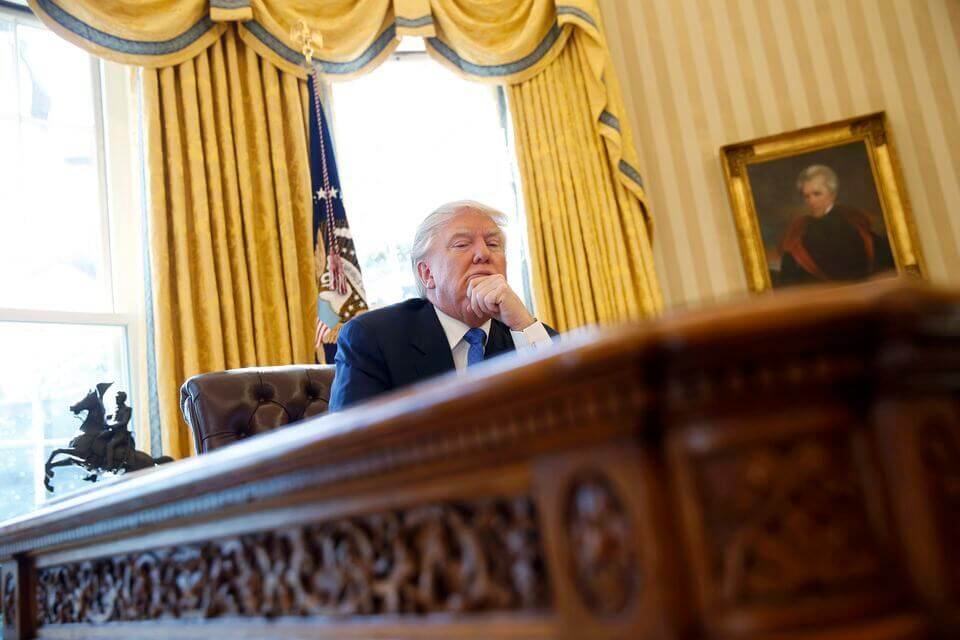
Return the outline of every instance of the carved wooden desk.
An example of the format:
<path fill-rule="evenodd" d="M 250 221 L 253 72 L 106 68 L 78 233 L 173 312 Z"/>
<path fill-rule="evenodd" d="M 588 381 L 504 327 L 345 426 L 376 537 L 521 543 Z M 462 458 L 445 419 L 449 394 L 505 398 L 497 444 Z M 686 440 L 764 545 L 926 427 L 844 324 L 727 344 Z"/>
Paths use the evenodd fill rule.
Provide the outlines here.
<path fill-rule="evenodd" d="M 960 538 L 960 304 L 953 294 L 890 281 L 846 289 L 802 291 L 652 323 L 575 336 L 546 356 L 495 360 L 470 376 L 445 378 L 348 412 L 327 416 L 92 491 L 0 526 L 5 638 L 435 638 L 877 638 L 960 637 L 960 559 L 953 550 Z"/>

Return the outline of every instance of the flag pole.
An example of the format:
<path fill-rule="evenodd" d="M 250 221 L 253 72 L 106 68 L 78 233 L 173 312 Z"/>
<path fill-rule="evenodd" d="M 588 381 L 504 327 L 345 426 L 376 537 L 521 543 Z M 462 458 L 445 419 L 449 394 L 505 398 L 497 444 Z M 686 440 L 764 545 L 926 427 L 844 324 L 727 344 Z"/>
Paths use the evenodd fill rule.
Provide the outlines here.
<path fill-rule="evenodd" d="M 302 54 L 305 60 L 308 76 L 312 76 L 312 87 L 310 99 L 315 105 L 318 101 L 315 96 L 318 78 L 313 63 L 314 46 L 323 47 L 322 33 L 313 33 L 306 21 L 301 20 L 290 32 L 291 40 L 300 45 Z M 325 336 L 329 331 L 329 327 L 321 321 L 318 315 L 316 324 L 315 341 L 315 353 L 318 362 L 325 362 L 323 343 Z M 326 269 L 326 265 L 318 265 L 321 270 Z M 328 224 L 328 230 L 333 225 Z"/>
<path fill-rule="evenodd" d="M 323 38 L 320 33 L 312 31 L 306 21 L 300 21 L 290 33 L 291 39 L 301 50 L 307 69 L 309 99 L 313 107 L 307 115 L 309 122 L 309 151 L 313 208 L 314 252 L 317 269 L 318 290 L 315 341 L 318 361 L 329 362 L 335 350 L 335 343 L 341 326 L 368 308 L 357 254 L 347 220 L 336 161 L 321 101 L 320 69 L 323 61 L 314 62 L 314 56 L 323 45 Z"/>
<path fill-rule="evenodd" d="M 323 147 L 325 143 L 321 135 L 320 139 L 324 189 L 326 196 L 324 200 L 326 206 L 327 228 L 327 250 L 329 270 L 331 279 L 331 287 L 343 295 L 347 295 L 347 283 L 342 261 L 338 239 L 334 231 L 335 227 L 333 199 L 326 161 L 327 152 Z M 323 38 L 321 33 L 312 31 L 306 21 L 300 21 L 297 26 L 291 32 L 292 39 L 299 44 L 312 80 L 313 89 L 311 97 L 317 121 L 321 122 L 321 110 L 319 74 L 313 63 L 313 56 L 317 48 L 323 47 Z"/>

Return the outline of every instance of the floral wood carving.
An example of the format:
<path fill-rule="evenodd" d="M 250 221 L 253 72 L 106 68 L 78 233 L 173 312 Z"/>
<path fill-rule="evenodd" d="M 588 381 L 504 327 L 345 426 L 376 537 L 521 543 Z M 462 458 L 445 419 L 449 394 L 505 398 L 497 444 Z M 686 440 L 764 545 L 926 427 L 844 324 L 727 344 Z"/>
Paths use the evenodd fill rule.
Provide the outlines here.
<path fill-rule="evenodd" d="M 928 472 L 929 486 L 945 550 L 950 553 L 955 542 L 960 539 L 960 424 L 937 420 L 927 424 L 921 433 L 921 457 Z M 955 589 L 960 594 L 960 562 L 948 562 L 946 566 Z M 953 415 L 960 415 L 960 410 Z"/>
<path fill-rule="evenodd" d="M 713 456 L 702 461 L 698 476 L 704 514 L 704 527 L 718 598 L 725 605 L 753 604 L 856 589 L 881 578 L 881 559 L 868 519 L 863 493 L 848 435 L 819 434 L 797 438 L 790 441 Z"/>
<path fill-rule="evenodd" d="M 574 585 L 587 608 L 598 616 L 610 616 L 623 612 L 633 599 L 641 579 L 631 544 L 636 533 L 631 531 L 628 515 L 610 482 L 600 473 L 588 473 L 575 478 L 571 485 L 566 504 L 566 525 Z"/>
<path fill-rule="evenodd" d="M 15 595 L 16 583 L 14 575 L 11 571 L 5 571 L 3 577 L 3 595 L 2 600 L 3 626 L 9 627 L 13 626 L 16 619 Z"/>
<path fill-rule="evenodd" d="M 321 615 L 342 616 L 544 609 L 550 602 L 534 506 L 526 496 L 422 506 L 213 541 L 45 568 L 38 572 L 38 621 L 39 625 L 176 618 L 261 617 Z"/>

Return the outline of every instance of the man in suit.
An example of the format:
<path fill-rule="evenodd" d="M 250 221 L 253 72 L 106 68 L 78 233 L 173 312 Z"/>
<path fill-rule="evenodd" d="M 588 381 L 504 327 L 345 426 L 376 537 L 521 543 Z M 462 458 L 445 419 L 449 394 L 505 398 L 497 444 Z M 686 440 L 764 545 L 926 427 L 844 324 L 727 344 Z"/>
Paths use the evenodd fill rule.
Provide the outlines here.
<path fill-rule="evenodd" d="M 443 205 L 427 217 L 418 228 L 410 254 L 420 297 L 364 313 L 345 324 L 339 333 L 335 376 L 329 407 L 332 411 L 448 371 L 463 371 L 468 366 L 515 349 L 538 348 L 550 343 L 555 332 L 535 319 L 506 281 L 505 237 L 502 229 L 506 220 L 503 214 L 477 202 L 461 201 Z"/>

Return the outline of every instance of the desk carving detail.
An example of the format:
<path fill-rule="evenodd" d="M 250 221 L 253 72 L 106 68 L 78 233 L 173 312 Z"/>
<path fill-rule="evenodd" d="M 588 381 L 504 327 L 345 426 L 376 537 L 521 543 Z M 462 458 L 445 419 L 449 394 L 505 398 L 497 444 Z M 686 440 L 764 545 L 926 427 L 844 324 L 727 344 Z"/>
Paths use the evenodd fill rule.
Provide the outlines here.
<path fill-rule="evenodd" d="M 574 584 L 588 609 L 600 616 L 611 616 L 622 612 L 633 599 L 635 591 L 642 578 L 632 550 L 632 533 L 628 518 L 621 502 L 609 481 L 597 472 L 577 477 L 572 485 L 567 502 L 567 531 L 573 567 Z"/>
<path fill-rule="evenodd" d="M 266 617 L 319 615 L 342 616 L 543 609 L 550 603 L 534 504 L 527 496 L 430 505 L 335 520 L 317 524 L 44 568 L 38 572 L 38 624 L 95 623 L 166 618 Z"/>
<path fill-rule="evenodd" d="M 872 582 L 882 582 L 882 564 L 867 514 L 864 495 L 849 442 L 844 435 L 815 435 L 735 452 L 718 454 L 702 466 L 700 488 L 704 502 L 706 538 L 712 548 L 710 555 L 721 602 L 727 605 L 742 605 L 860 589 Z"/>
<path fill-rule="evenodd" d="M 12 572 L 6 571 L 3 576 L 3 587 L 2 607 L 3 617 L 5 626 L 12 625 L 16 618 L 15 603 L 15 597 L 16 581 Z"/>
<path fill-rule="evenodd" d="M 923 462 L 929 474 L 930 491 L 933 498 L 942 539 L 946 541 L 960 540 L 960 430 L 955 423 L 946 419 L 929 422 L 921 432 L 921 454 Z M 948 573 L 955 589 L 960 593 L 960 562 L 950 562 L 948 566 Z M 954 415 L 960 415 L 960 406 L 958 406 Z"/>

